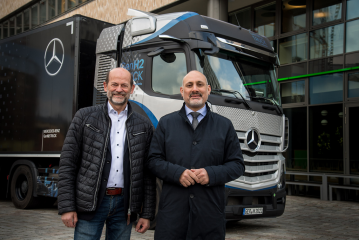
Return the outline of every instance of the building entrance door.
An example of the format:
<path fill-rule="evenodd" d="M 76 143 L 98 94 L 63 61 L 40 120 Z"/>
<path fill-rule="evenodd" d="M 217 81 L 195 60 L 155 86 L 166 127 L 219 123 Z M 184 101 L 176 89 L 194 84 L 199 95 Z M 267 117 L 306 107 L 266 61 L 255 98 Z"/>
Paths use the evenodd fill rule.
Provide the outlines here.
<path fill-rule="evenodd" d="M 355 103 L 349 103 L 345 104 L 345 114 L 344 118 L 346 142 L 345 145 L 345 158 L 346 174 L 354 174 L 359 175 L 359 131 L 359 102 Z"/>

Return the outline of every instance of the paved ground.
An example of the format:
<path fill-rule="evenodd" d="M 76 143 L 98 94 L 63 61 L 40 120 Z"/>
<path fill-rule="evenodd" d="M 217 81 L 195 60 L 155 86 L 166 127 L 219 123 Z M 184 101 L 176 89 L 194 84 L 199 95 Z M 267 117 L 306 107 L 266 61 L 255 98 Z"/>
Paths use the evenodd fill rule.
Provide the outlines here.
<path fill-rule="evenodd" d="M 283 216 L 273 219 L 260 219 L 237 222 L 227 225 L 226 240 L 245 239 L 359 239 L 359 203 L 347 202 L 333 202 L 323 201 L 316 199 L 300 197 L 288 196 L 286 210 Z M 73 239 L 73 229 L 69 229 L 63 226 L 55 208 L 51 209 L 21 210 L 15 209 L 11 202 L 2 200 L 0 203 L 0 239 Z M 148 231 L 143 235 L 137 233 L 133 230 L 131 239 L 136 240 L 142 240 L 153 239 L 154 231 Z"/>

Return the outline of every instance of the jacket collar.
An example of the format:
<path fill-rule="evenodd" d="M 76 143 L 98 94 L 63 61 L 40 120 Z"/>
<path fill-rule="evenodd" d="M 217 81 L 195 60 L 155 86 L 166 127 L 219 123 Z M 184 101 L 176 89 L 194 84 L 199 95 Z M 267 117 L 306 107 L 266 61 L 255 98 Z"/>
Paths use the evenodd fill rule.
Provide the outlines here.
<path fill-rule="evenodd" d="M 107 117 L 109 117 L 108 110 L 108 99 L 105 100 L 107 101 L 103 104 L 103 108 L 102 106 L 104 112 Z M 130 101 L 128 101 L 127 104 L 128 107 L 127 112 L 127 117 L 129 118 L 131 116 L 132 112 L 132 107 L 130 103 Z"/>
<path fill-rule="evenodd" d="M 182 107 L 179 112 L 179 115 L 185 119 L 183 120 L 186 120 L 191 126 L 191 124 L 188 119 L 185 108 L 185 102 L 184 102 Z M 206 101 L 205 105 L 207 110 L 207 112 L 204 118 L 208 118 L 211 117 L 211 112 L 210 108 L 207 103 Z"/>

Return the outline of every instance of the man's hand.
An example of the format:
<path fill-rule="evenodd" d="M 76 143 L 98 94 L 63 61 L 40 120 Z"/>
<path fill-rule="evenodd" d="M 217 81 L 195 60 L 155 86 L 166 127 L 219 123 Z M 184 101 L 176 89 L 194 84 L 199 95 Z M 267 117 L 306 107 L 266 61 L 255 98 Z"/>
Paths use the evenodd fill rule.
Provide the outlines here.
<path fill-rule="evenodd" d="M 179 180 L 181 184 L 185 187 L 187 187 L 191 185 L 194 185 L 196 181 L 197 182 L 199 181 L 197 176 L 191 171 L 187 169 L 181 174 L 181 175 Z"/>
<path fill-rule="evenodd" d="M 209 183 L 209 177 L 207 171 L 203 168 L 199 168 L 201 169 L 191 169 L 192 172 L 197 176 L 198 180 L 198 182 L 196 179 L 196 182 L 202 184 L 200 185 L 205 185 Z"/>
<path fill-rule="evenodd" d="M 62 214 L 61 218 L 63 222 L 65 225 L 65 226 L 73 228 L 76 227 L 76 224 L 78 220 L 77 215 L 77 213 L 75 212 L 68 212 L 63 214 Z"/>
<path fill-rule="evenodd" d="M 144 233 L 149 229 L 150 225 L 150 220 L 148 219 L 140 218 L 136 226 L 135 230 L 138 232 L 143 234 Z"/>

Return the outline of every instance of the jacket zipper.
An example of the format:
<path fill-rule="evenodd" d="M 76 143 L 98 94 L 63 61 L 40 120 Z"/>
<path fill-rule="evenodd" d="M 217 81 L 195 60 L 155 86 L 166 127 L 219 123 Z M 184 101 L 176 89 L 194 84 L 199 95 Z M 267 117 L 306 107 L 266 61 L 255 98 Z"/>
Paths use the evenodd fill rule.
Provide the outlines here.
<path fill-rule="evenodd" d="M 111 127 L 111 119 L 108 118 L 109 122 L 109 128 L 107 130 L 105 145 L 104 147 L 102 160 L 101 165 L 101 166 L 97 182 L 97 186 L 95 192 L 94 199 L 94 203 L 91 210 L 95 210 L 97 196 L 97 192 L 99 188 L 100 177 L 102 177 L 102 173 L 103 167 L 105 160 L 105 155 L 107 147 L 109 136 L 110 131 Z"/>
<path fill-rule="evenodd" d="M 132 183 L 132 165 L 131 156 L 130 145 L 128 132 L 127 125 L 127 121 L 130 117 L 132 115 L 132 111 L 128 117 L 125 122 L 126 130 L 127 139 L 128 143 L 129 153 L 130 171 L 130 183 L 129 198 L 129 202 L 128 215 L 132 214 L 131 213 L 130 206 L 131 208 L 131 199 Z"/>
<path fill-rule="evenodd" d="M 100 132 L 101 131 L 90 124 L 85 124 L 87 127 L 96 132 Z"/>
<path fill-rule="evenodd" d="M 134 136 L 140 135 L 145 133 L 147 132 L 140 132 L 138 133 L 132 133 L 133 137 Z"/>

